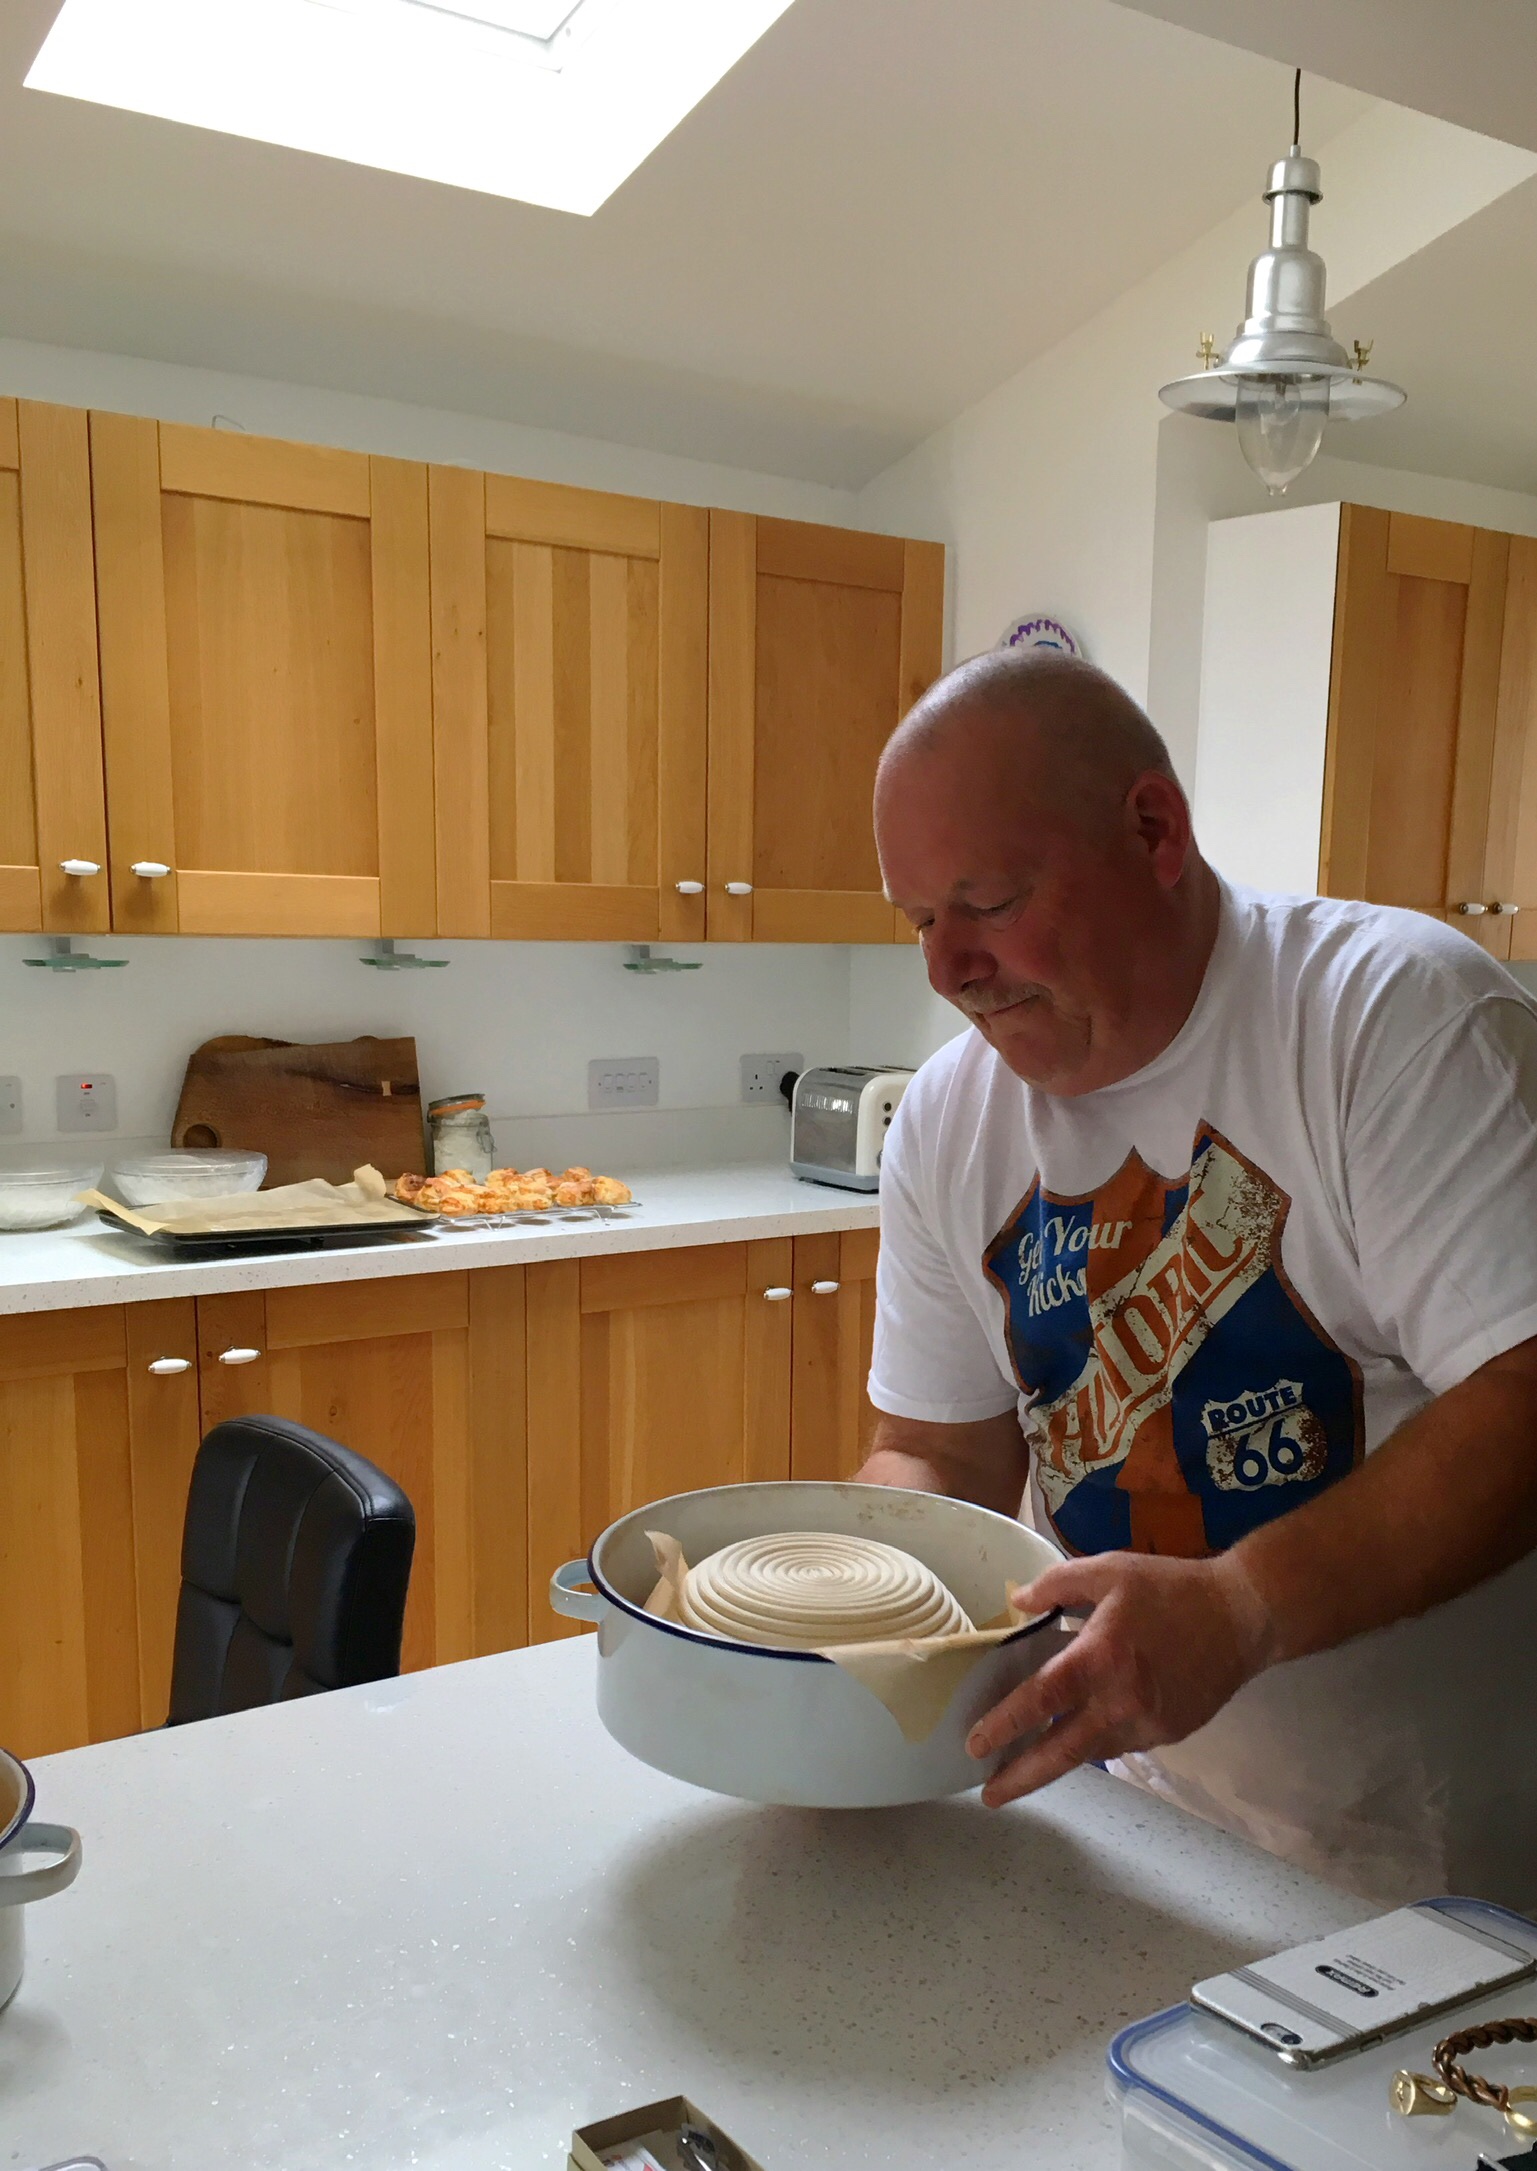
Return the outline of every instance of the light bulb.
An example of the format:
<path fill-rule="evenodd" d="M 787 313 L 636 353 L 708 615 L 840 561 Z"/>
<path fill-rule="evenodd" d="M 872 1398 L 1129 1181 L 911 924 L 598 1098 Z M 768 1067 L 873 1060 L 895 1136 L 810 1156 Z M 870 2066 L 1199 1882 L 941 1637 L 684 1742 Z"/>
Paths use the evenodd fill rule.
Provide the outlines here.
<path fill-rule="evenodd" d="M 1273 495 L 1280 495 L 1308 467 L 1318 452 L 1329 415 L 1329 381 L 1324 377 L 1240 377 L 1237 387 L 1235 419 L 1240 446 L 1249 465 Z"/>

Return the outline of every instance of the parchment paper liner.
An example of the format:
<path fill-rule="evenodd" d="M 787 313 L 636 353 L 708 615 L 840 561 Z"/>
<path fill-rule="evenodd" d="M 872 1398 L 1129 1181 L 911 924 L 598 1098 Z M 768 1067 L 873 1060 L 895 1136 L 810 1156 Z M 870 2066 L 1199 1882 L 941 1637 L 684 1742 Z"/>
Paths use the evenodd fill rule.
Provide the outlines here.
<path fill-rule="evenodd" d="M 867 1688 L 890 1711 L 906 1740 L 914 1744 L 927 1740 L 938 1725 L 959 1683 L 981 1653 L 1044 1615 L 1029 1615 L 1016 1608 L 1021 1585 L 1007 1584 L 1005 1610 L 980 1627 L 947 1636 L 902 1639 L 825 1647 L 813 1654 L 831 1660 Z M 689 1566 L 676 1539 L 663 1532 L 647 1531 L 657 1562 L 658 1579 L 643 1610 L 680 1626 L 687 1626 L 680 1600 L 681 1587 Z"/>
<path fill-rule="evenodd" d="M 337 1186 L 319 1178 L 270 1190 L 238 1193 L 219 1198 L 168 1199 L 148 1209 L 134 1210 L 94 1190 L 78 1194 L 81 1202 L 106 1214 L 109 1218 L 151 1236 L 169 1228 L 184 1234 L 245 1234 L 269 1226 L 276 1228 L 346 1226 L 362 1223 L 417 1224 L 430 1217 L 388 1196 L 385 1180 L 377 1169 L 367 1165 L 355 1171 L 352 1183 Z"/>

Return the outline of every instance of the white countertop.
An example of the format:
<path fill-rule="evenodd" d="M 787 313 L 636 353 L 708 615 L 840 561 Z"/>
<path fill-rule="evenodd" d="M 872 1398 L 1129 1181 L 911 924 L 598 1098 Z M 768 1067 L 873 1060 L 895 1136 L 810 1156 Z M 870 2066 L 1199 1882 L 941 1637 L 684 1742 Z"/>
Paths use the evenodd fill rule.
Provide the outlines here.
<path fill-rule="evenodd" d="M 604 1252 L 627 1252 L 879 1226 L 875 1196 L 802 1181 L 778 1162 L 691 1170 L 667 1169 L 636 1176 L 633 1187 L 642 1203 L 604 1221 L 553 1221 L 501 1230 L 450 1228 L 384 1244 L 191 1262 L 168 1258 L 131 1234 L 108 1229 L 94 1218 L 78 1228 L 0 1235 L 0 1315 L 165 1298 L 458 1270 L 469 1266 L 520 1264 Z"/>
<path fill-rule="evenodd" d="M 772 2171 L 1115 2170 L 1119 2144 L 1103 2087 L 1105 2044 L 1124 2022 L 1178 2000 L 1195 1978 L 1362 1918 L 1362 1905 L 1104 1774 L 1084 1770 L 1027 1804 L 991 1814 L 970 1797 L 900 1811 L 767 1811 L 700 1793 L 634 1763 L 602 1733 L 592 1709 L 593 1644 L 586 1638 L 37 1760 L 37 1814 L 83 1831 L 85 1864 L 75 1887 L 28 1910 L 26 1979 L 0 2026 L 0 2163 L 23 2168 L 91 2152 L 116 2171 L 560 2171 L 574 2125 L 683 2091 Z"/>

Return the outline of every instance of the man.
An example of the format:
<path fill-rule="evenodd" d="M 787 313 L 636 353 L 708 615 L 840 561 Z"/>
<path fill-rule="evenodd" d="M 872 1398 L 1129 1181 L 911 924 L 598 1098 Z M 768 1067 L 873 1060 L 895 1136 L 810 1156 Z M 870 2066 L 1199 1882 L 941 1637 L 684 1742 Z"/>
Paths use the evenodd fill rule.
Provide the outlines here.
<path fill-rule="evenodd" d="M 1354 903 L 1272 898 L 1228 887 L 1201 858 L 1165 746 L 1145 715 L 1105 675 L 1074 659 L 1000 652 L 963 665 L 928 692 L 890 742 L 878 776 L 875 823 L 887 892 L 919 932 L 932 984 L 972 1022 L 909 1087 L 884 1156 L 878 1314 L 870 1393 L 881 1417 L 865 1480 L 948 1492 L 1015 1514 L 1028 1480 L 1033 1517 L 1074 1557 L 1037 1580 L 1027 1602 L 1087 1619 L 1060 1653 L 977 1725 L 972 1753 L 987 1757 L 1047 1725 L 984 1789 L 995 1806 L 1095 1759 L 1374 1898 L 1466 1890 L 1517 1905 L 1537 1903 L 1537 1738 L 1531 1683 L 1537 1608 L 1537 1236 L 1537 1007 L 1474 943 L 1422 916 Z"/>

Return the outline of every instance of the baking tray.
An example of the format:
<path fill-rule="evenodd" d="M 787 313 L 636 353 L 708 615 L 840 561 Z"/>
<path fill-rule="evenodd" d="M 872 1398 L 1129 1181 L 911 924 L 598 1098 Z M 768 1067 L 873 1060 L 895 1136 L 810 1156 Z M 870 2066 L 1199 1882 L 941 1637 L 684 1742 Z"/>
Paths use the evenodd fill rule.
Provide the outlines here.
<path fill-rule="evenodd" d="M 149 1234 L 103 1215 L 98 1217 L 101 1226 L 168 1255 L 187 1258 L 253 1256 L 275 1252 L 292 1253 L 373 1243 L 412 1242 L 440 1226 L 440 1217 L 418 1213 L 413 1222 L 392 1224 L 373 1221 L 317 1227 L 312 1224 L 283 1227 L 264 1226 L 249 1232 L 192 1232 L 181 1234 L 168 1229 Z"/>
<path fill-rule="evenodd" d="M 444 1228 L 498 1229 L 524 1225 L 546 1225 L 552 1222 L 621 1221 L 630 1213 L 641 1207 L 643 1202 L 633 1199 L 618 1205 L 554 1206 L 547 1209 L 522 1209 L 493 1214 L 441 1215 L 437 1218 Z"/>

